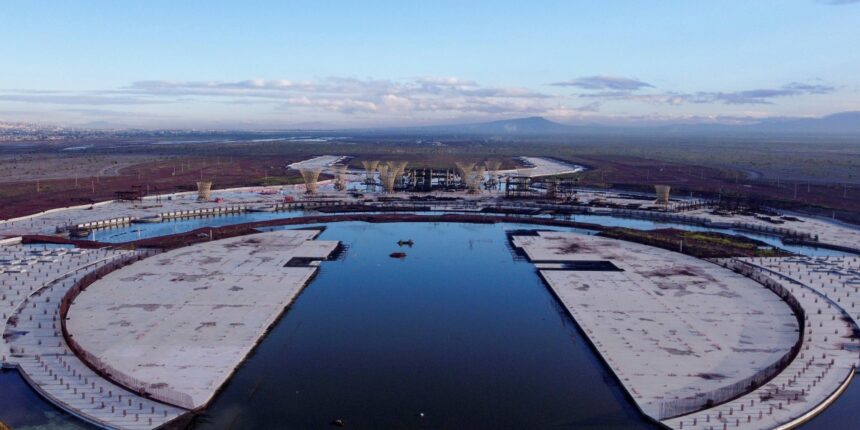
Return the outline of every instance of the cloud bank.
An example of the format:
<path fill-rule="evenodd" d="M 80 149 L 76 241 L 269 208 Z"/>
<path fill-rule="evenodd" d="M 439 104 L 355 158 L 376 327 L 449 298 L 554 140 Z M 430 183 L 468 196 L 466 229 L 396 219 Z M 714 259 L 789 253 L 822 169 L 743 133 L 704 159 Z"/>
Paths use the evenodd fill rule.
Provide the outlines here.
<path fill-rule="evenodd" d="M 575 87 L 588 90 L 618 90 L 633 91 L 645 88 L 649 88 L 654 87 L 650 84 L 636 79 L 620 77 L 606 76 L 589 76 L 562 82 L 551 83 L 550 85 L 564 87 Z"/>
<path fill-rule="evenodd" d="M 140 80 L 115 89 L 77 92 L 69 91 L 0 90 L 0 104 L 43 105 L 54 112 L 77 112 L 97 120 L 107 117 L 96 112 L 123 109 L 130 116 L 139 113 L 161 118 L 172 115 L 179 121 L 185 118 L 216 121 L 220 118 L 268 118 L 271 122 L 293 117 L 297 121 L 313 121 L 338 123 L 385 122 L 390 124 L 503 118 L 538 115 L 562 119 L 584 119 L 597 117 L 632 118 L 650 109 L 654 115 L 672 115 L 683 117 L 702 114 L 688 108 L 684 112 L 647 107 L 651 105 L 672 106 L 713 106 L 704 109 L 719 111 L 716 106 L 773 105 L 791 97 L 820 96 L 836 92 L 836 87 L 820 82 L 792 82 L 771 87 L 724 91 L 685 92 L 661 88 L 637 78 L 600 75 L 582 77 L 546 84 L 537 89 L 518 86 L 489 86 L 458 77 L 419 77 L 401 80 L 347 77 L 330 77 L 316 80 L 254 79 L 227 81 Z"/>

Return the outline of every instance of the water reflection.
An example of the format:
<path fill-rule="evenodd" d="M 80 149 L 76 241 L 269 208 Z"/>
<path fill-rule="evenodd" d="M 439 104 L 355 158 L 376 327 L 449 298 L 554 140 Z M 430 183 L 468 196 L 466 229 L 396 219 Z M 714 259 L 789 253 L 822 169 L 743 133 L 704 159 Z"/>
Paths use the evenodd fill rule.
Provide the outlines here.
<path fill-rule="evenodd" d="M 540 282 L 530 264 L 514 261 L 505 246 L 505 228 L 572 229 L 527 225 L 501 224 L 402 223 L 382 224 L 347 222 L 330 224 L 321 238 L 343 241 L 349 248 L 343 260 L 324 263 L 319 277 L 304 292 L 196 424 L 196 428 L 319 428 L 336 419 L 342 419 L 352 428 L 513 428 L 559 427 L 582 428 L 649 428 L 601 361 L 593 353 L 571 319 Z M 31 390 L 15 370 L 0 372 L 0 418 L 14 428 L 90 428 L 54 407 Z M 301 211 L 282 213 L 252 213 L 130 226 L 96 232 L 99 240 L 118 242 L 213 226 L 312 214 Z M 856 381 L 835 404 L 804 427 L 812 429 L 841 428 L 860 419 L 854 406 L 860 397 L 860 385 Z M 709 230 L 700 227 L 598 216 L 577 216 L 575 220 L 644 229 L 674 227 L 692 230 Z M 832 251 L 782 245 L 776 238 L 745 234 L 806 255 L 840 255 Z M 404 260 L 393 260 L 387 255 L 400 249 L 408 254 Z M 413 239 L 415 247 L 399 248 L 398 239 Z"/>
<path fill-rule="evenodd" d="M 637 411 L 564 311 L 540 281 L 531 264 L 515 260 L 507 248 L 504 229 L 517 226 L 439 223 L 404 224 L 375 224 L 349 222 L 329 225 L 321 238 L 342 240 L 348 249 L 343 259 L 324 263 L 319 277 L 307 288 L 195 425 L 202 429 L 250 428 L 320 428 L 339 418 L 350 428 L 596 428 L 619 429 L 653 428 Z M 403 251 L 408 255 L 402 260 L 389 258 L 391 251 Z M 397 240 L 413 239 L 414 247 L 398 247 Z"/>
<path fill-rule="evenodd" d="M 311 215 L 322 215 L 315 211 L 284 211 L 282 212 L 254 212 L 207 217 L 180 219 L 151 224 L 135 224 L 106 229 L 95 230 L 87 239 L 116 243 L 189 231 L 204 227 L 215 227 L 248 222 L 301 217 Z M 601 215 L 575 215 L 571 220 L 608 226 L 648 230 L 662 228 L 674 228 L 692 231 L 711 231 L 742 235 L 801 255 L 818 256 L 840 256 L 853 254 L 822 248 L 783 244 L 779 238 L 740 231 L 710 228 L 692 225 L 652 221 L 650 220 L 621 218 Z"/>

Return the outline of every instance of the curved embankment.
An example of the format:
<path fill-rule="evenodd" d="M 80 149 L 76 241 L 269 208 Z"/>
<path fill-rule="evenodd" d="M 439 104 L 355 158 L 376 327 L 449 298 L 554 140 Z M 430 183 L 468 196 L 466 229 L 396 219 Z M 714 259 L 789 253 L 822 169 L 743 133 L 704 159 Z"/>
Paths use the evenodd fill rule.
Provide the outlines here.
<path fill-rule="evenodd" d="M 769 288 L 782 291 L 781 296 L 797 302 L 804 310 L 805 329 L 799 354 L 778 374 L 762 386 L 729 402 L 664 422 L 674 428 L 706 428 L 723 425 L 739 428 L 762 429 L 787 429 L 794 428 L 821 412 L 840 395 L 851 381 L 858 361 L 857 352 L 858 342 L 854 336 L 857 326 L 840 307 L 816 290 L 741 259 L 720 260 L 724 266 L 753 279 Z"/>
<path fill-rule="evenodd" d="M 249 222 L 217 227 L 204 227 L 186 232 L 120 243 L 112 243 L 69 239 L 57 236 L 31 235 L 22 236 L 24 243 L 43 243 L 70 244 L 84 248 L 116 247 L 173 249 L 197 243 L 248 234 L 258 228 L 320 224 L 355 221 L 375 223 L 392 222 L 447 222 L 488 224 L 495 223 L 517 223 L 574 228 L 596 231 L 602 231 L 611 228 L 602 225 L 557 219 L 513 216 L 470 214 L 454 214 L 446 213 L 433 215 L 427 214 L 356 214 L 334 215 L 317 215 Z"/>
<path fill-rule="evenodd" d="M 798 331 L 802 323 L 779 297 L 750 280 L 705 261 L 642 245 L 598 237 L 549 231 L 511 234 L 511 243 L 533 262 L 547 285 L 576 321 L 643 413 L 658 422 L 734 398 L 746 392 L 751 382 L 769 379 L 792 359 L 799 349 Z"/>
<path fill-rule="evenodd" d="M 853 370 L 840 387 L 828 400 L 806 414 L 797 417 L 793 422 L 799 424 L 805 422 L 824 410 L 831 403 L 847 388 L 856 370 L 856 363 L 860 358 L 860 308 L 860 257 L 812 257 L 797 256 L 788 258 L 746 258 L 740 260 L 753 270 L 761 272 L 784 283 L 803 287 L 801 294 L 807 294 L 811 291 L 819 301 L 840 311 L 843 319 L 854 322 L 854 334 L 844 338 L 841 346 L 847 351 L 853 351 L 855 364 L 852 364 Z"/>
<path fill-rule="evenodd" d="M 112 369 L 105 376 L 136 392 L 144 392 L 152 398 L 193 411 L 205 406 L 314 275 L 319 261 L 324 260 L 337 248 L 339 242 L 314 240 L 319 230 L 285 230 L 212 241 L 163 253 L 109 273 L 92 274 L 93 282 L 71 295 L 74 302 L 68 309 L 64 326 L 76 353 L 95 367 Z"/>
<path fill-rule="evenodd" d="M 792 360 L 787 368 L 766 383 L 747 395 L 736 396 L 722 404 L 712 403 L 705 409 L 675 418 L 664 419 L 663 424 L 676 428 L 716 428 L 729 425 L 742 428 L 789 428 L 819 412 L 837 396 L 850 380 L 856 360 L 856 353 L 841 354 L 835 351 L 846 351 L 846 340 L 856 327 L 841 320 L 839 307 L 818 295 L 806 285 L 785 285 L 785 279 L 777 279 L 777 284 L 791 293 L 804 308 L 822 312 L 823 317 L 804 316 L 804 342 L 796 359 Z M 603 226 L 559 220 L 503 216 L 469 215 L 422 215 L 399 214 L 395 215 L 373 215 L 317 216 L 249 223 L 213 229 L 205 228 L 192 232 L 154 239 L 131 242 L 125 245 L 174 247 L 225 236 L 246 233 L 252 228 L 345 221 L 396 222 L 424 221 L 429 222 L 508 222 L 552 225 L 600 230 Z M 758 278 L 761 283 L 768 284 L 769 280 Z M 813 327 L 817 321 L 820 330 Z M 825 301 L 829 311 L 824 310 Z"/>
<path fill-rule="evenodd" d="M 534 263 L 545 281 L 573 317 L 644 414 L 670 428 L 735 428 L 758 429 L 793 428 L 823 410 L 844 390 L 853 375 L 857 361 L 855 325 L 837 304 L 810 288 L 778 277 L 737 258 L 720 262 L 740 276 L 706 262 L 647 247 L 594 237 L 552 232 L 511 234 L 513 244 Z M 782 332 L 784 337 L 767 337 Z"/>
<path fill-rule="evenodd" d="M 83 279 L 93 272 L 113 270 L 142 257 L 142 253 L 104 249 L 87 253 L 77 252 L 45 263 L 47 267 L 36 269 L 36 275 L 21 278 L 34 284 L 31 292 L 18 306 L 4 335 L 4 341 L 8 341 L 10 356 L 5 360 L 19 369 L 25 380 L 46 399 L 69 413 L 97 426 L 107 428 L 150 429 L 171 421 L 184 414 L 186 410 L 156 402 L 138 393 L 130 392 L 106 378 L 107 369 L 90 367 L 75 355 L 62 328 L 62 307 L 67 306 L 76 288 L 80 288 Z"/>

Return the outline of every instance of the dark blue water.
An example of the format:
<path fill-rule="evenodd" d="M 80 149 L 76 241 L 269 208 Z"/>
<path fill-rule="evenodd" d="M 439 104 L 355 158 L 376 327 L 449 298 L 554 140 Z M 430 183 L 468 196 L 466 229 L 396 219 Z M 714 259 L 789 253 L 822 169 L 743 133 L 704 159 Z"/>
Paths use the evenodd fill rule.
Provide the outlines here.
<path fill-rule="evenodd" d="M 322 428 L 338 418 L 353 429 L 408 428 L 581 428 L 630 429 L 653 428 L 640 415 L 587 344 L 571 320 L 541 282 L 530 263 L 513 261 L 502 225 L 341 223 L 330 225 L 320 238 L 342 241 L 348 248 L 342 260 L 323 263 L 320 275 L 306 288 L 264 341 L 237 373 L 194 427 L 204 429 Z M 400 239 L 413 239 L 415 246 L 402 248 L 395 243 Z M 402 261 L 388 256 L 398 250 L 409 254 Z"/>
<path fill-rule="evenodd" d="M 850 429 L 860 428 L 860 380 L 857 375 L 850 384 L 844 393 L 832 404 L 820 414 L 799 428 L 804 430 L 827 430 Z"/>
<path fill-rule="evenodd" d="M 506 246 L 505 230 L 529 226 L 434 223 L 371 224 L 351 222 L 330 224 L 321 238 L 341 241 L 349 247 L 341 260 L 323 263 L 321 271 L 193 426 L 201 429 L 320 428 L 339 418 L 350 428 L 655 428 L 642 418 L 565 313 L 538 278 L 531 264 L 514 260 Z M 0 419 L 17 428 L 89 428 L 42 399 L 13 371 L 0 372 Z M 835 404 L 802 428 L 815 429 L 844 428 L 860 419 L 856 407 L 860 394 L 860 384 L 855 382 Z M 232 217 L 186 220 L 184 227 L 216 220 L 226 223 L 241 222 Z M 399 248 L 396 240 L 414 239 L 414 248 Z M 404 260 L 391 259 L 389 253 L 402 250 L 408 254 Z M 167 223 L 142 227 L 161 229 L 173 227 Z"/>
<path fill-rule="evenodd" d="M 150 224 L 135 224 L 95 230 L 86 239 L 115 243 L 185 232 L 204 227 L 216 227 L 234 224 L 285 218 L 294 218 L 309 215 L 322 215 L 315 211 L 285 211 L 281 212 L 254 212 L 207 217 L 185 218 Z M 728 229 L 719 229 L 683 224 L 659 222 L 648 220 L 623 218 L 600 215 L 577 215 L 571 218 L 575 221 L 617 227 L 622 227 L 646 230 L 664 228 L 674 228 L 691 231 L 714 231 L 745 236 L 800 255 L 817 256 L 841 256 L 854 254 L 822 248 L 784 244 L 778 237 L 762 235 Z"/>
<path fill-rule="evenodd" d="M 0 370 L 0 420 L 17 430 L 26 429 L 90 429 L 94 428 L 48 403 L 36 392 L 31 388 L 16 370 Z"/>

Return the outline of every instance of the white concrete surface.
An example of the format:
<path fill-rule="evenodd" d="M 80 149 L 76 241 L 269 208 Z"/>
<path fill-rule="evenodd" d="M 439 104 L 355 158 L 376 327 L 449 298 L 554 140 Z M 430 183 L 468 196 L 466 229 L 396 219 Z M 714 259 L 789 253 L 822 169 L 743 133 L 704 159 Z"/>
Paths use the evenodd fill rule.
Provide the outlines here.
<path fill-rule="evenodd" d="M 31 296 L 58 278 L 64 277 L 70 272 L 96 264 L 105 257 L 103 253 L 78 249 L 52 248 L 15 244 L 0 247 L 0 334 L 5 333 L 9 321 L 18 319 L 17 314 L 25 301 Z M 8 341 L 0 338 L 0 362 L 11 363 Z"/>
<path fill-rule="evenodd" d="M 134 257 L 135 253 L 128 251 L 98 250 L 85 251 L 74 249 L 56 256 L 53 262 L 41 262 L 32 266 L 34 270 L 12 279 L 5 279 L 0 288 L 9 298 L 14 290 L 16 304 L 13 316 L 4 328 L 3 344 L 5 364 L 17 367 L 26 381 L 45 398 L 68 412 L 100 427 L 123 429 L 152 429 L 185 414 L 186 410 L 162 404 L 139 396 L 97 375 L 70 350 L 63 337 L 60 324 L 59 307 L 63 298 L 79 279 L 94 269 L 114 261 Z M 28 254 L 33 247 L 19 247 L 16 254 L 22 251 Z M 0 248 L 4 258 L 8 257 L 8 249 Z"/>
<path fill-rule="evenodd" d="M 514 236 L 514 245 L 524 250 L 530 259 L 538 265 L 542 276 L 589 338 L 644 413 L 657 419 L 661 419 L 661 405 L 667 401 L 701 396 L 744 379 L 775 362 L 789 351 L 799 337 L 797 322 L 790 309 L 778 296 L 753 281 L 711 263 L 660 249 L 632 243 L 572 233 L 541 232 L 539 236 Z M 560 269 L 548 262 L 609 261 L 624 271 L 579 271 Z"/>
<path fill-rule="evenodd" d="M 797 257 L 773 258 L 758 258 L 745 260 L 760 267 L 774 271 L 792 279 L 809 287 L 833 301 L 840 307 L 860 326 L 860 257 L 815 257 L 795 256 Z"/>
<path fill-rule="evenodd" d="M 684 213 L 688 215 L 703 217 L 713 222 L 721 222 L 725 223 L 738 222 L 766 227 L 774 227 L 790 229 L 804 232 L 818 237 L 819 242 L 831 244 L 860 250 L 860 229 L 848 227 L 844 225 L 823 220 L 818 218 L 797 216 L 801 221 L 787 221 L 783 224 L 775 225 L 752 216 L 740 215 L 726 216 L 716 215 L 705 209 Z"/>
<path fill-rule="evenodd" d="M 798 300 L 806 315 L 803 343 L 798 355 L 784 370 L 758 389 L 732 401 L 695 413 L 662 422 L 673 429 L 693 429 L 710 430 L 732 428 L 761 430 L 794 428 L 822 411 L 838 397 L 851 381 L 858 359 L 858 341 L 850 337 L 856 326 L 853 322 L 844 320 L 842 309 L 809 286 L 792 280 L 757 264 L 760 259 L 734 259 L 721 262 L 763 282 L 775 282 L 784 287 Z"/>
<path fill-rule="evenodd" d="M 324 155 L 305 160 L 287 165 L 288 167 L 296 170 L 309 169 L 320 169 L 325 171 L 329 170 L 332 166 L 341 162 L 347 158 L 346 156 L 332 155 Z"/>
<path fill-rule="evenodd" d="M 93 284 L 79 296 L 69 311 L 68 329 L 82 348 L 118 370 L 142 382 L 146 389 L 165 388 L 190 395 L 194 408 L 206 405 L 281 313 L 295 298 L 318 268 L 314 267 L 283 267 L 293 257 L 324 259 L 336 248 L 338 242 L 313 240 L 318 231 L 289 230 L 264 233 L 204 243 L 160 254 L 111 273 Z"/>
<path fill-rule="evenodd" d="M 860 317 L 854 293 L 860 288 L 860 257 L 807 257 L 732 259 L 718 261 L 738 273 L 686 256 L 644 246 L 569 233 L 544 232 L 537 236 L 514 236 L 514 245 L 523 249 L 641 409 L 670 428 L 710 430 L 732 428 L 764 430 L 792 428 L 821 412 L 840 395 L 854 375 L 860 343 L 851 336 Z M 788 361 L 761 386 L 710 406 L 701 401 L 722 393 L 734 393 L 753 376 L 762 384 L 757 371 L 782 358 Z M 803 336 L 795 357 L 789 351 L 798 339 L 797 322 L 789 306 L 772 291 L 794 297 L 805 315 Z M 564 264 L 571 261 L 611 261 L 625 272 L 573 271 Z M 693 406 L 698 409 L 674 418 L 672 413 Z"/>
<path fill-rule="evenodd" d="M 529 167 L 513 170 L 497 171 L 498 174 L 516 173 L 525 176 L 534 178 L 575 173 L 585 170 L 584 167 L 570 163 L 566 163 L 548 158 L 540 157 L 533 157 L 523 156 L 517 158 Z"/>
<path fill-rule="evenodd" d="M 100 204 L 51 211 L 43 214 L 12 221 L 0 221 L 0 235 L 13 236 L 31 234 L 55 234 L 57 227 L 87 223 L 126 217 L 146 217 L 162 213 L 215 208 L 231 205 L 268 205 L 284 202 L 284 196 L 290 193 L 300 194 L 295 185 L 289 187 L 259 188 L 230 191 L 213 191 L 212 199 L 222 198 L 225 202 L 198 202 L 196 193 L 182 193 L 160 197 L 160 201 L 156 201 L 156 195 L 139 202 L 107 202 Z"/>

